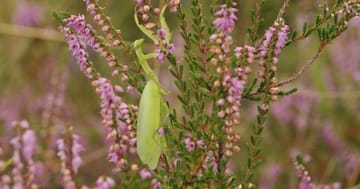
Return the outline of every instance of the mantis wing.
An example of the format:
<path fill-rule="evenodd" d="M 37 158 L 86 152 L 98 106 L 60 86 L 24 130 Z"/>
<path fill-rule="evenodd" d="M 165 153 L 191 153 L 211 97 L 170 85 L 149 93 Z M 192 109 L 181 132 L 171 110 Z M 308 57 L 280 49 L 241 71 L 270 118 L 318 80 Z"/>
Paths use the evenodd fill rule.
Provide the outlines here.
<path fill-rule="evenodd" d="M 154 135 L 157 131 L 159 127 L 160 123 L 160 88 L 153 80 L 149 80 L 146 85 L 143 91 L 140 101 L 138 116 L 137 125 L 137 152 L 140 158 L 143 163 L 148 165 L 150 169 L 156 169 L 161 153 L 161 147 L 159 144 L 160 136 L 156 134 Z"/>

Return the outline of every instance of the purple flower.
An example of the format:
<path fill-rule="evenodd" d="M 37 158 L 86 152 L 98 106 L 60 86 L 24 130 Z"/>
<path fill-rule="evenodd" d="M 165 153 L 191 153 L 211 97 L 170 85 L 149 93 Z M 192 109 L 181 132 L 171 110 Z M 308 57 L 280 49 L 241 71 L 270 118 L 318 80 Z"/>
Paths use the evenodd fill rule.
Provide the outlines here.
<path fill-rule="evenodd" d="M 98 178 L 96 182 L 96 189 L 110 189 L 115 186 L 115 182 L 112 178 L 103 176 L 99 178 Z"/>
<path fill-rule="evenodd" d="M 74 134 L 73 133 L 72 150 L 71 148 L 73 158 L 72 161 L 72 167 L 75 173 L 77 173 L 78 169 L 82 162 L 82 160 L 79 154 L 85 150 L 83 146 L 79 143 L 80 137 L 78 135 Z"/>
<path fill-rule="evenodd" d="M 159 49 L 156 49 L 155 52 L 157 55 L 157 60 L 161 62 L 164 61 L 165 57 L 165 53 Z"/>
<path fill-rule="evenodd" d="M 244 88 L 244 83 L 245 85 L 244 81 L 237 79 L 239 78 L 234 77 L 233 79 L 232 77 L 230 81 L 231 85 L 231 86 L 229 90 L 229 96 L 230 96 L 236 101 L 240 101 L 242 93 Z"/>
<path fill-rule="evenodd" d="M 144 0 L 135 0 L 138 5 L 142 5 L 144 2 Z"/>
<path fill-rule="evenodd" d="M 94 76 L 92 75 L 93 71 L 91 67 L 91 63 L 88 60 L 88 56 L 83 46 L 78 38 L 71 32 L 69 28 L 65 27 L 61 27 L 60 30 L 64 33 L 65 37 L 65 39 L 67 42 L 69 46 L 69 49 L 75 57 L 79 66 L 80 66 L 80 69 L 88 79 L 93 79 Z"/>
<path fill-rule="evenodd" d="M 235 55 L 240 61 L 244 59 L 247 61 L 245 62 L 249 64 L 253 62 L 255 57 L 256 51 L 257 50 L 253 47 L 248 45 L 243 46 L 245 47 L 236 47 L 234 50 Z"/>
<path fill-rule="evenodd" d="M 24 145 L 23 148 L 23 152 L 24 158 L 28 161 L 30 161 L 35 153 L 36 143 L 36 139 L 35 132 L 31 130 L 26 130 L 22 136 L 22 141 Z"/>
<path fill-rule="evenodd" d="M 157 30 L 157 36 L 161 39 L 165 39 L 167 35 L 167 33 L 165 29 L 163 28 L 161 28 Z"/>
<path fill-rule="evenodd" d="M 203 140 L 200 140 L 196 141 L 196 146 L 202 149 L 204 149 L 204 146 L 205 144 Z"/>
<path fill-rule="evenodd" d="M 33 156 L 35 152 L 36 144 L 36 139 L 35 132 L 27 128 L 23 128 L 24 124 L 28 127 L 26 120 L 21 122 L 16 122 L 16 126 L 23 131 L 19 135 L 13 138 L 10 142 L 14 146 L 13 163 L 14 167 L 12 171 L 12 175 L 14 182 L 13 188 L 26 188 L 26 186 L 35 185 L 35 178 L 36 172 L 35 163 L 33 159 Z M 28 175 L 24 178 L 23 175 Z"/>
<path fill-rule="evenodd" d="M 11 177 L 7 175 L 2 175 L 0 179 L 0 188 L 5 189 L 10 189 L 11 179 Z"/>
<path fill-rule="evenodd" d="M 82 161 L 80 154 L 84 149 L 82 145 L 79 142 L 80 137 L 77 135 L 72 133 L 72 131 L 70 128 L 70 132 L 66 133 L 68 134 L 68 140 L 61 138 L 56 141 L 58 151 L 57 154 L 61 161 L 61 171 L 64 189 L 76 189 L 76 184 L 74 176 L 75 176 Z"/>
<path fill-rule="evenodd" d="M 279 21 L 275 22 L 274 25 L 269 28 L 265 33 L 265 39 L 262 44 L 260 48 L 260 57 L 264 59 L 265 59 L 269 56 L 268 53 L 270 49 L 273 49 L 273 54 L 270 54 L 271 58 L 275 58 L 273 62 L 273 63 L 277 64 L 277 59 L 280 54 L 281 50 L 285 47 L 286 42 L 290 30 L 288 26 L 283 23 L 283 19 Z"/>
<path fill-rule="evenodd" d="M 157 180 L 155 179 L 154 178 L 151 182 L 151 185 L 153 189 L 161 189 L 162 187 L 161 183 Z"/>
<path fill-rule="evenodd" d="M 117 85 L 115 85 L 114 88 L 115 91 L 120 93 L 124 92 L 124 90 L 121 86 Z"/>
<path fill-rule="evenodd" d="M 133 153 L 136 145 L 135 136 L 134 132 L 131 127 L 132 121 L 130 114 L 130 109 L 129 105 L 123 102 L 122 98 L 115 93 L 115 89 L 112 85 L 108 79 L 101 77 L 93 83 L 100 98 L 101 102 L 101 110 L 100 112 L 103 119 L 102 122 L 106 128 L 108 132 L 106 138 L 107 141 L 111 144 L 109 148 L 108 155 L 108 160 L 116 164 L 115 172 L 121 171 L 123 166 L 127 161 L 123 159 L 126 152 Z M 132 108 L 133 113 L 137 108 Z"/>
<path fill-rule="evenodd" d="M 151 178 L 153 176 L 151 172 L 145 169 L 141 169 L 143 170 L 140 170 L 139 174 L 142 180 L 145 180 Z"/>
<path fill-rule="evenodd" d="M 277 58 L 280 54 L 282 48 L 283 49 L 285 46 L 288 36 L 290 29 L 288 25 L 283 25 L 280 29 L 277 34 L 278 36 L 277 35 L 277 40 L 275 45 L 275 49 L 274 53 Z"/>
<path fill-rule="evenodd" d="M 282 172 L 281 166 L 277 163 L 269 163 L 263 168 L 265 169 L 264 172 L 263 170 L 264 176 L 261 180 L 261 185 L 260 183 L 259 189 L 267 189 L 274 188 Z"/>
<path fill-rule="evenodd" d="M 86 24 L 84 15 L 80 15 L 76 16 L 72 14 L 69 18 L 63 19 L 66 24 L 68 28 L 71 28 L 75 30 L 78 38 L 80 39 L 80 41 L 85 43 L 91 47 L 95 51 L 101 55 L 99 56 L 105 57 L 109 66 L 112 67 L 116 66 L 117 62 L 117 61 L 114 55 L 110 52 L 101 44 L 101 40 L 100 39 L 95 37 L 93 29 L 91 25 L 87 24 Z M 82 46 L 80 45 L 74 45 L 75 49 L 78 46 Z"/>
<path fill-rule="evenodd" d="M 162 127 L 157 130 L 157 134 L 161 136 L 165 135 L 165 129 Z"/>
<path fill-rule="evenodd" d="M 170 54 L 174 54 L 175 52 L 175 47 L 173 43 L 169 43 L 171 44 L 167 44 L 167 53 Z"/>
<path fill-rule="evenodd" d="M 302 164 L 297 163 L 295 164 L 296 168 L 296 174 L 298 178 L 300 181 L 299 185 L 299 189 L 314 189 L 316 188 L 314 184 L 312 182 L 311 177 L 310 177 L 308 172 Z"/>
<path fill-rule="evenodd" d="M 41 6 L 36 4 L 30 4 L 22 1 L 18 3 L 18 7 L 17 5 L 13 18 L 13 21 L 15 24 L 27 26 L 37 26 L 41 23 L 42 19 L 42 13 L 43 11 Z"/>
<path fill-rule="evenodd" d="M 214 15 L 218 17 L 213 21 L 213 24 L 217 27 L 218 31 L 226 35 L 232 32 L 235 26 L 235 22 L 237 19 L 236 13 L 239 11 L 235 8 L 230 7 L 226 7 L 228 6 L 224 4 L 219 6 L 220 10 L 218 10 Z"/>
<path fill-rule="evenodd" d="M 190 152 L 195 150 L 196 145 L 195 144 L 195 143 L 189 135 L 187 138 L 185 138 L 184 142 L 186 146 L 186 150 Z"/>

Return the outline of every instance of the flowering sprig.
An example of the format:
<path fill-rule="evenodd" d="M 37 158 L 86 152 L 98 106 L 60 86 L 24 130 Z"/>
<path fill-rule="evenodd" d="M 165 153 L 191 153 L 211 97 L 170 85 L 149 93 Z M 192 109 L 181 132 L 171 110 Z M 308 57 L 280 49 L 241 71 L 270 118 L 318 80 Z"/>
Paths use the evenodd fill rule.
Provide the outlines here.
<path fill-rule="evenodd" d="M 14 126 L 18 129 L 19 135 L 13 138 L 10 142 L 14 148 L 13 158 L 13 162 L 14 167 L 12 171 L 12 178 L 13 188 L 29 188 L 33 187 L 36 188 L 40 186 L 35 182 L 36 167 L 35 169 L 35 162 L 33 158 L 36 151 L 36 136 L 33 130 L 29 129 L 29 125 L 27 121 L 22 121 L 20 122 L 14 122 Z M 5 177 L 3 177 L 4 183 L 8 183 Z"/>
<path fill-rule="evenodd" d="M 312 181 L 311 177 L 308 172 L 305 168 L 303 164 L 302 164 L 300 160 L 298 160 L 295 162 L 296 176 L 298 177 L 299 181 L 299 189 L 315 189 L 316 187 L 314 183 Z"/>
<path fill-rule="evenodd" d="M 124 156 L 128 153 L 135 155 L 135 146 L 136 144 L 134 127 L 132 118 L 134 117 L 130 114 L 135 114 L 138 108 L 134 106 L 130 106 L 123 101 L 121 97 L 116 94 L 116 92 L 123 92 L 123 89 L 119 86 L 112 86 L 109 80 L 102 77 L 92 83 L 95 88 L 97 92 L 100 97 L 101 103 L 101 114 L 103 118 L 102 122 L 105 127 L 107 131 L 107 135 L 106 139 L 110 142 L 110 145 L 108 155 L 109 161 L 116 164 L 114 171 L 121 171 L 128 163 Z"/>
<path fill-rule="evenodd" d="M 219 6 L 219 9 L 216 13 L 215 11 L 215 16 L 217 17 L 213 22 L 213 23 L 218 30 L 220 32 L 225 35 L 229 34 L 230 33 L 234 30 L 235 24 L 238 18 L 237 18 L 236 14 L 238 11 L 237 9 L 233 7 L 229 7 L 225 4 Z"/>
<path fill-rule="evenodd" d="M 64 138 L 61 138 L 56 141 L 57 145 L 57 155 L 59 158 L 61 162 L 61 172 L 63 184 L 64 189 L 79 189 L 79 187 L 77 183 L 76 182 L 76 176 L 79 168 L 82 163 L 82 159 L 80 155 L 81 152 L 85 150 L 83 146 L 79 143 L 80 138 L 79 135 L 74 134 L 72 128 L 68 127 L 65 134 Z"/>
<path fill-rule="evenodd" d="M 110 17 L 106 16 L 104 12 L 104 8 L 99 5 L 98 0 L 84 0 L 85 3 L 87 7 L 87 10 L 93 17 L 94 22 L 98 25 L 102 27 L 102 31 L 106 34 L 106 39 L 112 41 L 111 45 L 116 47 L 122 45 L 126 50 L 130 50 L 126 42 L 122 39 L 121 32 L 119 29 L 116 29 L 112 22 Z"/>

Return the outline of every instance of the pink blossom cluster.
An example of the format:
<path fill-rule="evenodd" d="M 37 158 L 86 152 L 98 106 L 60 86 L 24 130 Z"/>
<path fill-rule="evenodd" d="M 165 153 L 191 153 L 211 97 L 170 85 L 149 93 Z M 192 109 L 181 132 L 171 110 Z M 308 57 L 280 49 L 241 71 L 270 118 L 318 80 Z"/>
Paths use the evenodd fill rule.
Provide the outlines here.
<path fill-rule="evenodd" d="M 232 32 L 235 26 L 235 23 L 237 19 L 236 13 L 239 11 L 237 9 L 233 7 L 229 7 L 225 4 L 219 6 L 220 9 L 215 13 L 216 18 L 217 17 L 213 22 L 213 24 L 217 27 L 218 31 L 226 35 L 227 35 Z"/>
<path fill-rule="evenodd" d="M 110 189 L 114 187 L 115 186 L 115 182 L 112 178 L 103 176 L 99 178 L 98 178 L 96 182 L 96 189 Z"/>
<path fill-rule="evenodd" d="M 34 131 L 29 129 L 29 125 L 27 121 L 23 121 L 19 122 L 15 122 L 14 124 L 20 132 L 18 136 L 14 137 L 10 142 L 14 148 L 13 161 L 14 167 L 12 171 L 12 180 L 13 185 L 12 188 L 17 188 L 21 189 L 24 188 L 28 188 L 32 186 L 38 186 L 35 182 L 36 169 L 34 160 L 33 159 L 36 149 L 36 136 Z"/>
<path fill-rule="evenodd" d="M 61 138 L 56 141 L 58 150 L 57 155 L 60 158 L 61 162 L 61 171 L 63 183 L 65 189 L 77 189 L 75 178 L 76 173 L 77 175 L 78 169 L 82 163 L 82 159 L 80 155 L 81 152 L 84 151 L 84 147 L 79 143 L 79 136 L 75 134 L 69 133 L 69 136 L 64 137 L 66 138 Z"/>
<path fill-rule="evenodd" d="M 265 38 L 260 48 L 260 52 L 259 55 L 262 59 L 271 58 L 272 61 L 275 65 L 278 61 L 278 58 L 282 49 L 285 47 L 288 37 L 290 29 L 289 26 L 284 24 L 282 19 L 279 20 L 281 21 L 276 21 L 273 26 L 270 27 L 265 33 Z"/>
<path fill-rule="evenodd" d="M 68 18 L 64 19 L 65 24 L 66 23 L 67 27 L 71 28 L 75 30 L 79 38 L 88 45 L 93 48 L 94 51 L 98 52 L 101 56 L 106 58 L 107 62 L 110 67 L 114 67 L 117 64 L 115 56 L 109 53 L 103 46 L 95 36 L 91 25 L 87 24 L 86 24 L 84 15 L 80 15 L 76 16 L 72 15 Z"/>
<path fill-rule="evenodd" d="M 136 111 L 136 107 L 131 107 L 123 101 L 121 97 L 116 94 L 116 92 L 123 92 L 122 88 L 118 86 L 113 87 L 108 79 L 102 77 L 97 80 L 93 82 L 93 86 L 96 87 L 96 91 L 100 97 L 101 103 L 101 114 L 103 119 L 102 123 L 106 128 L 108 132 L 106 139 L 111 143 L 108 154 L 109 161 L 114 163 L 118 166 L 113 171 L 120 171 L 127 162 L 123 157 L 128 151 L 131 154 L 136 154 L 136 149 L 135 147 L 136 143 L 135 132 L 133 126 L 130 111 Z"/>
<path fill-rule="evenodd" d="M 69 50 L 70 50 L 77 61 L 77 63 L 80 67 L 80 69 L 88 79 L 93 79 L 94 77 L 94 73 L 92 68 L 92 64 L 88 59 L 88 54 L 86 53 L 84 45 L 76 35 L 72 32 L 70 28 L 66 27 L 60 27 L 60 31 L 62 31 L 64 33 L 65 39 L 67 42 L 69 46 Z"/>
<path fill-rule="evenodd" d="M 157 55 L 157 60 L 161 62 L 164 61 L 165 57 L 170 54 L 170 55 L 175 53 L 175 47 L 173 43 L 167 43 L 165 39 L 167 36 L 168 35 L 166 30 L 163 28 L 161 28 L 156 31 L 158 32 L 156 32 L 159 39 L 155 44 L 155 46 L 158 48 L 154 50 Z"/>
<path fill-rule="evenodd" d="M 189 134 L 187 134 L 184 141 L 186 149 L 189 152 L 194 151 L 196 147 L 201 148 L 199 149 L 203 149 L 205 148 L 205 144 L 203 140 L 194 140 L 192 136 Z"/>
<path fill-rule="evenodd" d="M 296 170 L 296 174 L 300 182 L 299 183 L 299 189 L 314 189 L 316 188 L 315 184 L 312 183 L 312 180 L 308 172 L 302 164 L 296 163 L 295 166 Z"/>

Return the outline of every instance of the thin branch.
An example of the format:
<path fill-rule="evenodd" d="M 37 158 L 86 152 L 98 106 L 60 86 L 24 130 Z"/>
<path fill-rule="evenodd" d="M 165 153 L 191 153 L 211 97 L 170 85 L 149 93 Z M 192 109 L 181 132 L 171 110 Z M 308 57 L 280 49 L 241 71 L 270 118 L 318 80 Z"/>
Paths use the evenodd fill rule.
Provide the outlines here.
<path fill-rule="evenodd" d="M 18 25 L 13 25 L 4 23 L 0 23 L 0 34 L 10 35 L 23 37 L 40 39 L 42 40 L 46 40 L 56 42 L 65 42 L 63 35 L 63 34 L 55 30 L 50 29 L 46 29 L 30 27 Z"/>
<path fill-rule="evenodd" d="M 277 17 L 278 19 L 283 17 L 283 16 L 285 12 L 287 7 L 289 6 L 290 0 L 285 0 L 282 6 L 282 7 L 279 12 Z"/>
<path fill-rule="evenodd" d="M 310 67 L 320 55 L 327 43 L 328 42 L 322 42 L 319 47 L 316 54 L 309 60 L 303 65 L 301 67 L 299 71 L 292 76 L 286 80 L 280 82 L 272 86 L 273 87 L 279 87 L 290 83 L 298 79 L 303 73 L 307 71 Z"/>

